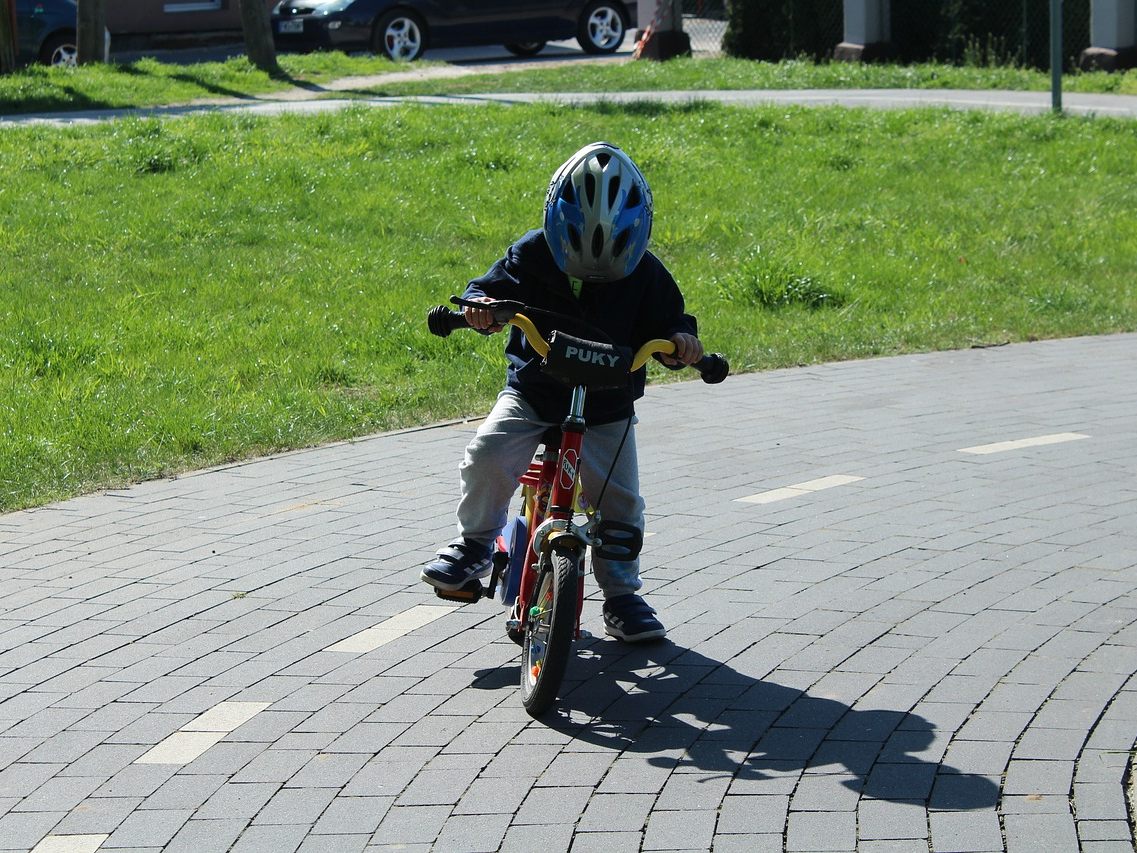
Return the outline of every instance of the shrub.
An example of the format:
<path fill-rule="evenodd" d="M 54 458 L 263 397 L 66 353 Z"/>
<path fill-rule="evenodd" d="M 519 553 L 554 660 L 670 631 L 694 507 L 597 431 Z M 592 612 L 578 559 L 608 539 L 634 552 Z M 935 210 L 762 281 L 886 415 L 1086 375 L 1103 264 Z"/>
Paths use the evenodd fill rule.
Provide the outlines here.
<path fill-rule="evenodd" d="M 728 55 L 744 58 L 774 61 L 805 56 L 817 59 L 829 58 L 843 36 L 843 0 L 729 0 L 727 28 L 723 41 L 723 49 Z"/>
<path fill-rule="evenodd" d="M 992 3 L 987 0 L 907 0 L 890 4 L 892 41 L 898 59 L 913 62 L 932 59 L 957 64 L 986 65 L 1022 65 L 1040 68 L 1049 68 L 1049 0 L 1023 0 L 1017 3 Z M 1063 0 L 1063 55 L 1068 63 L 1089 44 L 1090 0 Z"/>

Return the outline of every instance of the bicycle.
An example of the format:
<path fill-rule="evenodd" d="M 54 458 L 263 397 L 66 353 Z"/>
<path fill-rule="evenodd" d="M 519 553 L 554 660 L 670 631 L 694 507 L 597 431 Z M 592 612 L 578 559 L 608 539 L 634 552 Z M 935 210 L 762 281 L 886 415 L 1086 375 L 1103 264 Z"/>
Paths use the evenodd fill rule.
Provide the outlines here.
<path fill-rule="evenodd" d="M 580 621 L 584 598 L 585 552 L 590 547 L 595 555 L 615 560 L 634 560 L 642 546 L 642 531 L 628 524 L 604 520 L 581 493 L 578 472 L 586 426 L 583 411 L 588 388 L 617 387 L 656 353 L 671 355 L 676 347 L 670 340 L 649 340 L 633 355 L 625 348 L 553 331 L 546 340 L 524 310 L 536 311 L 516 301 L 474 302 L 452 297 L 453 304 L 491 310 L 495 324 L 516 326 L 543 360 L 542 371 L 572 387 L 571 403 L 562 425 L 548 429 L 528 470 L 521 476 L 522 508 L 495 540 L 488 587 L 475 578 L 457 591 L 434 590 L 440 598 L 468 603 L 495 596 L 512 609 L 506 634 L 522 647 L 521 684 L 522 703 L 529 715 L 539 716 L 554 703 L 565 673 L 573 641 L 581 637 Z M 443 338 L 456 329 L 469 328 L 463 314 L 439 305 L 427 312 L 428 329 Z M 706 383 L 720 383 L 729 374 L 729 364 L 721 354 L 710 354 L 694 365 Z M 579 324 L 579 319 L 541 312 Z"/>

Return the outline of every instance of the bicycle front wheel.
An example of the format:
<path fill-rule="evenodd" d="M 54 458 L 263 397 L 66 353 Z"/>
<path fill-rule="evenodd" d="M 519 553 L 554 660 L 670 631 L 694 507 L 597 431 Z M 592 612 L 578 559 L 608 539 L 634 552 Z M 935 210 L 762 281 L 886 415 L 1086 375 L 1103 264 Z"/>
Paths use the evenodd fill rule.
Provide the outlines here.
<path fill-rule="evenodd" d="M 575 631 L 579 573 L 582 555 L 574 550 L 552 548 L 539 573 L 522 645 L 521 688 L 523 706 L 531 716 L 539 716 L 550 707 L 555 700 L 565 672 Z"/>

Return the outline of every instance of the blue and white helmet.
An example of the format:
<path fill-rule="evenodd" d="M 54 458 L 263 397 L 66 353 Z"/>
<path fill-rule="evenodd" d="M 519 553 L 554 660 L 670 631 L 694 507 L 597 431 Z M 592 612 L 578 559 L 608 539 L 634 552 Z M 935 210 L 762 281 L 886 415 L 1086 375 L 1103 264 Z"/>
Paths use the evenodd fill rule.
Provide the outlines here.
<path fill-rule="evenodd" d="M 652 227 L 652 197 L 650 189 L 640 170 L 622 150 L 606 142 L 595 142 L 579 150 L 554 173 L 547 192 L 544 219 L 544 234 L 557 266 L 569 276 L 586 281 L 613 281 L 628 277 L 636 267 L 646 251 Z"/>

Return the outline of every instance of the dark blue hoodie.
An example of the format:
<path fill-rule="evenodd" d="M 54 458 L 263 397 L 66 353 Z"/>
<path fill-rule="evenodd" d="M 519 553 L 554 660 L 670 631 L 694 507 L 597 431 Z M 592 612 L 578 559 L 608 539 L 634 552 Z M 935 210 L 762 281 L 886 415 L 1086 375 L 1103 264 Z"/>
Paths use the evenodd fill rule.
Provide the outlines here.
<path fill-rule="evenodd" d="M 668 339 L 677 332 L 697 335 L 696 318 L 685 313 L 683 296 L 670 273 L 655 256 L 648 251 L 631 275 L 622 280 L 604 283 L 584 282 L 577 298 L 567 276 L 555 265 L 542 230 L 532 230 L 514 243 L 486 274 L 469 282 L 464 296 L 516 300 L 535 307 L 579 318 L 603 331 L 614 343 L 634 350 L 652 338 Z M 567 413 L 572 389 L 540 372 L 541 358 L 528 344 L 520 330 L 510 327 L 507 347 L 507 385 L 522 394 L 544 420 L 559 424 Z M 646 368 L 633 373 L 626 389 L 589 391 L 584 412 L 588 423 L 601 424 L 626 419 L 634 413 L 634 401 L 644 394 Z M 546 337 L 555 328 L 583 338 L 604 340 L 585 326 L 571 327 L 534 314 L 531 318 Z"/>

